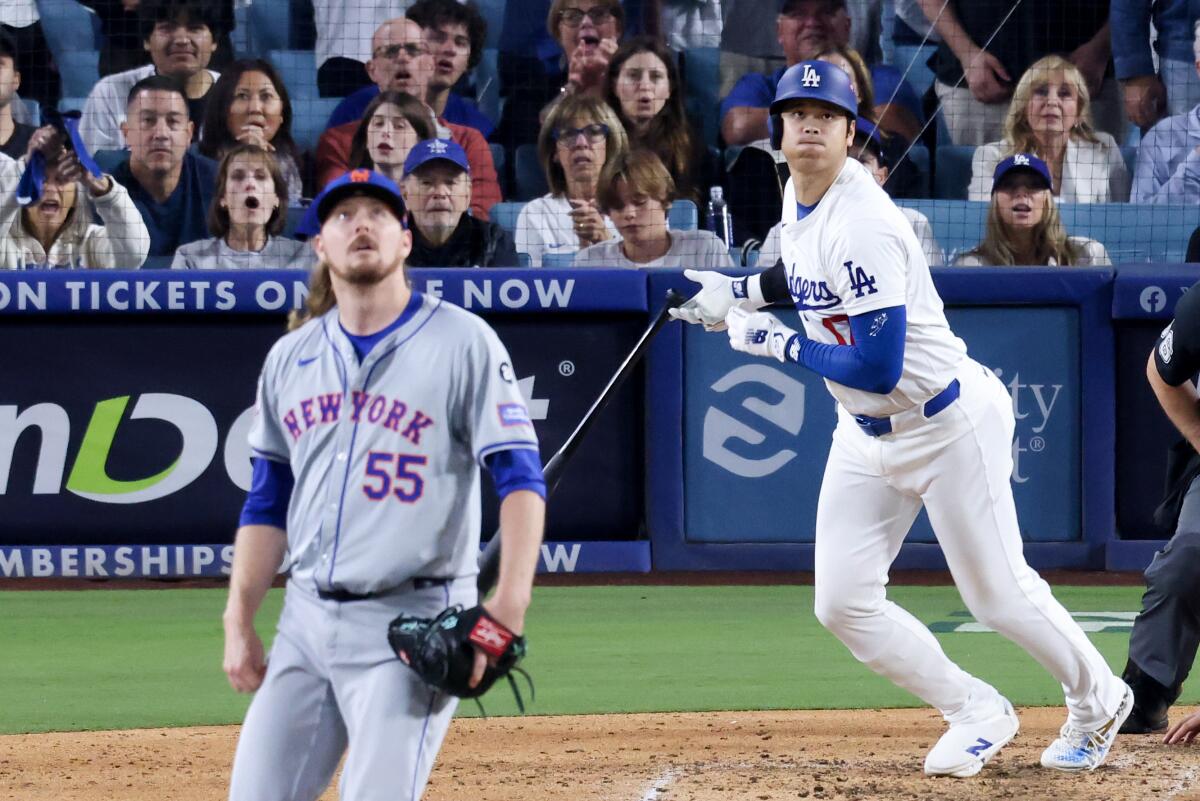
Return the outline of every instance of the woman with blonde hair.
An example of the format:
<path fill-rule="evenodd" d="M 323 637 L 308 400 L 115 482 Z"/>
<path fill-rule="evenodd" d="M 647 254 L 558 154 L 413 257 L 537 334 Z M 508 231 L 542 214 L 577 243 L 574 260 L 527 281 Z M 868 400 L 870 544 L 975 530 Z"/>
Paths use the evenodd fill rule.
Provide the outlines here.
<path fill-rule="evenodd" d="M 1095 240 L 1067 235 L 1051 193 L 1051 174 L 1045 162 L 1034 154 L 1019 153 L 1002 160 L 994 172 L 991 206 L 987 217 L 985 238 L 976 248 L 960 256 L 954 266 L 1105 266 L 1111 263 L 1104 246 Z"/>
<path fill-rule="evenodd" d="M 611 175 L 612 167 L 628 152 L 628 139 L 624 128 L 614 111 L 603 100 L 587 95 L 572 95 L 564 98 L 547 116 L 538 137 L 538 154 L 550 188 L 549 193 L 526 204 L 517 219 L 516 250 L 529 254 L 532 266 L 541 266 L 545 253 L 570 253 L 614 237 L 617 232 L 612 222 L 599 209 L 597 194 L 598 186 Z"/>
<path fill-rule="evenodd" d="M 1036 154 L 1048 167 L 1052 192 L 1059 202 L 1076 203 L 1126 202 L 1129 198 L 1130 177 L 1120 150 L 1112 136 L 1093 128 L 1090 97 L 1084 77 L 1074 65 L 1061 57 L 1052 55 L 1040 59 L 1028 68 L 1017 84 L 1005 122 L 1005 139 L 979 147 L 973 158 L 973 173 L 967 196 L 971 200 L 987 200 L 990 195 L 989 177 L 1001 159 L 1019 153 Z"/>

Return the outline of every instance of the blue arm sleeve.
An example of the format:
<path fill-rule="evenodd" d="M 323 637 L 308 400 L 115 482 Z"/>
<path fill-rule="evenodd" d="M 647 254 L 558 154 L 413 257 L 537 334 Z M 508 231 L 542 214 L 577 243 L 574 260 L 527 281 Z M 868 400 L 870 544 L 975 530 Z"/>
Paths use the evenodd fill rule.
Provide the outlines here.
<path fill-rule="evenodd" d="M 815 342 L 797 333 L 795 343 L 789 342 L 786 352 L 789 360 L 794 361 L 835 382 L 872 393 L 887 394 L 896 387 L 902 372 L 906 330 L 906 308 L 903 304 L 849 317 L 854 345 L 835 345 Z"/>
<path fill-rule="evenodd" d="M 511 449 L 494 452 L 485 457 L 485 462 L 491 475 L 497 494 L 501 501 L 509 494 L 518 490 L 532 490 L 545 500 L 546 496 L 546 486 L 538 453 L 531 449 Z"/>
<path fill-rule="evenodd" d="M 268 459 L 255 457 L 252 461 L 252 476 L 251 487 L 240 515 L 239 526 L 252 525 L 270 525 L 286 530 L 287 511 L 294 485 L 294 477 L 289 464 Z"/>

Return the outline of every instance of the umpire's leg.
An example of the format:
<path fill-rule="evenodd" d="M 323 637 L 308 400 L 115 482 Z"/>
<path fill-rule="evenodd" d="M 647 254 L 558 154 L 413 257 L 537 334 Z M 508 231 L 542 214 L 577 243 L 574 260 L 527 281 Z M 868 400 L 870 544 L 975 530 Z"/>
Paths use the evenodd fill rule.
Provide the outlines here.
<path fill-rule="evenodd" d="M 1193 481 L 1184 499 L 1175 535 L 1155 557 L 1145 572 L 1146 590 L 1143 596 L 1143 609 L 1135 621 L 1130 639 L 1129 660 L 1133 667 L 1151 681 L 1132 675 L 1136 699 L 1135 716 L 1147 730 L 1164 728 L 1166 708 L 1175 701 L 1195 659 L 1200 640 L 1200 478 Z M 1136 673 L 1127 667 L 1127 673 Z"/>

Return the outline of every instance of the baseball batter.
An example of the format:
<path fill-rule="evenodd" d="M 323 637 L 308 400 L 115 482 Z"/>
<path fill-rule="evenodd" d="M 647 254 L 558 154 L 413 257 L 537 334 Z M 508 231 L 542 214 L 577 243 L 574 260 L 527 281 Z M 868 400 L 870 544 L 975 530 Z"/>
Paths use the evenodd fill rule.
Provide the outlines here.
<path fill-rule="evenodd" d="M 250 436 L 254 459 L 253 481 L 237 534 L 225 625 L 224 670 L 236 691 L 256 692 L 238 741 L 229 797 L 233 801 L 312 801 L 327 788 L 343 752 L 347 753 L 340 786 L 343 801 L 413 801 L 421 796 L 458 699 L 433 691 L 396 658 L 387 640 L 388 623 L 402 612 L 431 618 L 451 604 L 474 605 L 480 521 L 480 465 L 488 467 L 501 499 L 502 558 L 497 589 L 484 608 L 516 634 L 523 629 L 542 533 L 545 491 L 534 432 L 504 347 L 486 323 L 466 311 L 410 289 L 403 266 L 412 242 L 397 186 L 379 174 L 358 169 L 330 183 L 311 207 L 318 264 L 313 275 L 306 322 L 279 340 L 267 356 L 258 387 L 256 420 Z M 290 577 L 269 662 L 252 621 L 285 555 Z M 472 687 L 487 668 L 484 655 L 477 652 Z"/>
<path fill-rule="evenodd" d="M 784 212 L 781 265 L 746 280 L 688 271 L 704 288 L 675 315 L 715 331 L 726 326 L 733 349 L 803 366 L 823 376 L 838 405 L 838 420 L 818 502 L 815 553 L 815 613 L 862 663 L 940 710 L 950 726 L 924 760 L 927 775 L 974 776 L 1019 730 L 1012 705 L 995 688 L 963 671 L 945 655 L 936 639 L 917 619 L 885 597 L 889 570 L 915 517 L 924 505 L 962 597 L 976 619 L 1022 646 L 1063 684 L 1068 710 L 1068 721 L 1041 757 L 1041 765 L 1066 771 L 1090 770 L 1104 762 L 1133 698 L 1040 577 L 1025 563 L 1010 483 L 1011 445 L 1015 424 L 1010 397 L 994 374 L 968 357 L 964 343 L 950 330 L 920 245 L 909 224 L 864 167 L 846 154 L 853 140 L 856 102 L 846 73 L 825 61 L 794 64 L 782 77 L 771 110 L 773 144 L 786 156 L 797 204 Z M 787 299 L 794 304 L 804 325 L 798 333 L 758 308 Z"/>

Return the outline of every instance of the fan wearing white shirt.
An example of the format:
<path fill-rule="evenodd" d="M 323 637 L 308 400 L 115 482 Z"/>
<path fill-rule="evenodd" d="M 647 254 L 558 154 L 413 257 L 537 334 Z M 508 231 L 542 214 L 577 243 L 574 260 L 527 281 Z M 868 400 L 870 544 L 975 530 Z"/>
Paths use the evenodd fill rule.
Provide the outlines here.
<path fill-rule="evenodd" d="M 516 251 L 529 254 L 532 266 L 540 266 L 545 253 L 571 253 L 617 236 L 613 221 L 600 212 L 596 199 L 598 187 L 617 161 L 628 151 L 628 139 L 624 128 L 614 111 L 603 100 L 586 95 L 568 95 L 551 110 L 542 126 L 537 145 L 539 159 L 551 190 L 548 194 L 526 204 L 518 218 L 516 237 Z"/>
<path fill-rule="evenodd" d="M 980 146 L 974 154 L 968 200 L 985 201 L 990 200 L 993 171 L 1005 157 L 1018 153 L 1031 153 L 1045 161 L 1051 175 L 1053 196 L 1061 203 L 1104 203 L 1129 201 L 1130 176 L 1119 148 L 1111 135 L 1094 130 L 1086 81 L 1078 68 L 1061 57 L 1051 55 L 1038 60 L 1027 70 L 1018 83 L 1005 120 L 1005 140 Z"/>
<path fill-rule="evenodd" d="M 726 244 L 711 232 L 702 230 L 672 231 L 668 229 L 668 212 L 677 192 L 674 180 L 658 156 L 651 151 L 636 150 L 616 164 L 612 179 L 601 186 L 598 195 L 599 209 L 613 221 L 621 237 L 593 245 L 579 252 L 574 260 L 575 266 L 597 266 L 637 268 L 648 267 L 707 269 L 733 268 Z"/>

